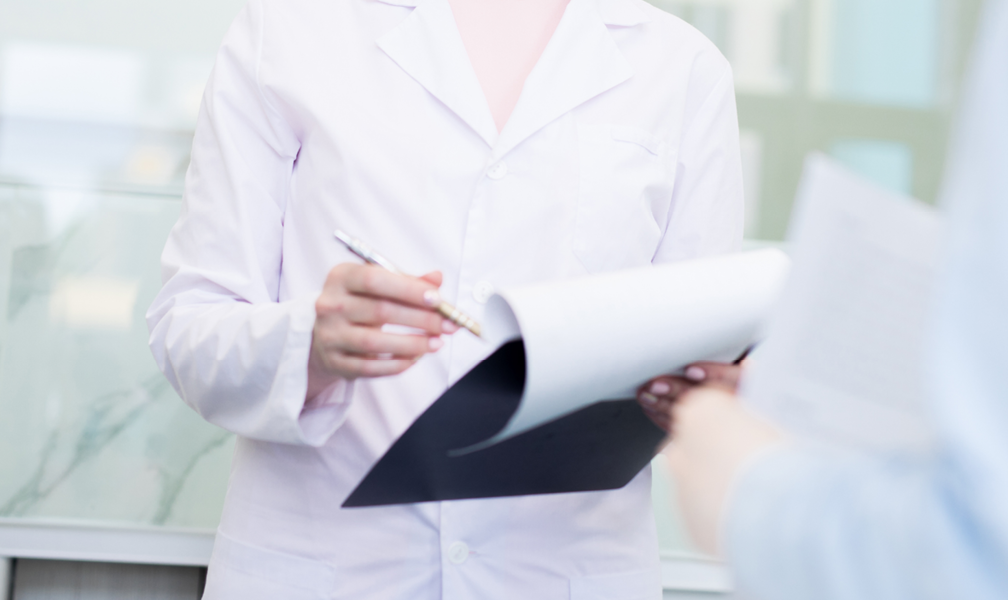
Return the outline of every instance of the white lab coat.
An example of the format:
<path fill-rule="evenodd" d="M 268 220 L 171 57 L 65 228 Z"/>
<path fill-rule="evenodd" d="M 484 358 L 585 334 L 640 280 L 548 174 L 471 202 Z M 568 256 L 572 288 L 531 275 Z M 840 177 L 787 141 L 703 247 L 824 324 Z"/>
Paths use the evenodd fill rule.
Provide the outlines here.
<path fill-rule="evenodd" d="M 648 470 L 619 491 L 343 510 L 340 504 L 395 439 L 449 386 L 494 349 L 464 331 L 401 376 L 337 383 L 306 406 L 307 364 L 317 295 L 330 268 L 354 259 L 331 235 L 336 227 L 362 238 L 407 272 L 444 271 L 443 296 L 479 320 L 492 288 L 731 251 L 740 245 L 743 206 L 737 123 L 730 67 L 713 45 L 685 23 L 638 0 L 572 0 L 504 130 L 499 135 L 445 0 L 253 0 L 237 19 L 222 45 L 200 114 L 182 213 L 163 253 L 164 287 L 148 313 L 154 357 L 185 401 L 207 419 L 240 435 L 204 597 L 215 599 L 387 598 L 402 599 L 659 598 L 659 565 Z"/>

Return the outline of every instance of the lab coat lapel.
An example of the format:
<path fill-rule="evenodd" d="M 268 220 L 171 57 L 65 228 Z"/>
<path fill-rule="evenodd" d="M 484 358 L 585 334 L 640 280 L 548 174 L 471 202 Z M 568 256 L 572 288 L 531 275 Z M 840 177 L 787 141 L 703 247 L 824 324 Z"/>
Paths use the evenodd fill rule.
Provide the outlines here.
<path fill-rule="evenodd" d="M 378 46 L 404 70 L 464 121 L 492 147 L 498 139 L 498 133 L 491 113 L 466 51 L 447 0 L 420 0 L 411 14 L 402 24 L 378 39 Z"/>
<path fill-rule="evenodd" d="M 555 32 L 535 67 L 526 80 L 521 96 L 494 149 L 495 158 L 499 158 L 540 129 L 581 104 L 626 81 L 633 75 L 632 68 L 614 41 L 607 26 L 633 26 L 646 21 L 646 16 L 637 8 L 625 0 L 571 0 Z"/>

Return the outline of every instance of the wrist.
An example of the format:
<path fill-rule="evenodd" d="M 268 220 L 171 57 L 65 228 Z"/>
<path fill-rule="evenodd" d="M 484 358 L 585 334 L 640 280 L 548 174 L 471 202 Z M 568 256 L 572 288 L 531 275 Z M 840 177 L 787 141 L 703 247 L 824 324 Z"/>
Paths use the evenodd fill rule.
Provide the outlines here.
<path fill-rule="evenodd" d="M 308 361 L 307 370 L 308 380 L 305 400 L 310 401 L 337 382 L 344 378 L 339 375 L 332 372 L 326 368 L 314 343 L 314 333 Z"/>

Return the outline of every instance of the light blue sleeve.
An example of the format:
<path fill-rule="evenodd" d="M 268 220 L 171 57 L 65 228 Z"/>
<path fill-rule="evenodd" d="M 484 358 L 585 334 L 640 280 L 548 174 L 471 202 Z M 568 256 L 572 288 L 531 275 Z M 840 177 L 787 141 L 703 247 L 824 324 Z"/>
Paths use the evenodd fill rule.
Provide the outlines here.
<path fill-rule="evenodd" d="M 943 196 L 952 221 L 948 255 L 937 297 L 929 357 L 929 410 L 939 437 L 938 450 L 931 460 L 901 461 L 892 458 L 839 456 L 821 448 L 789 447 L 768 453 L 748 467 L 737 482 L 723 528 L 729 559 L 740 587 L 762 600 L 967 599 L 979 600 L 1008 598 L 1008 0 L 990 0 L 985 9 Z"/>
<path fill-rule="evenodd" d="M 831 454 L 827 450 L 795 447 L 770 453 L 746 470 L 736 489 L 726 526 L 730 562 L 739 588 L 762 600 L 909 600 L 965 598 L 972 600 L 1003 599 L 1008 588 L 1008 563 L 1004 561 L 1003 545 L 992 530 L 965 500 L 954 471 L 934 463 L 915 463 Z"/>

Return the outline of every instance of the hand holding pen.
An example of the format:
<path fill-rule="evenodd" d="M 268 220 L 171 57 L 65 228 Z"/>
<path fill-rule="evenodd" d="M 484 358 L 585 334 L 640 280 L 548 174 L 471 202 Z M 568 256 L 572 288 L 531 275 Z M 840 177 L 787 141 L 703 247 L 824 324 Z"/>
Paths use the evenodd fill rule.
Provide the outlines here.
<path fill-rule="evenodd" d="M 393 273 L 400 273 L 402 272 L 387 259 L 380 255 L 361 241 L 348 235 L 338 229 L 334 234 L 337 239 L 346 246 L 349 250 L 369 264 L 373 264 Z M 481 326 L 473 319 L 449 303 L 441 300 L 435 308 L 438 313 L 455 324 L 468 330 L 477 337 L 481 337 Z"/>
<path fill-rule="evenodd" d="M 316 318 L 308 367 L 309 383 L 307 397 L 311 399 L 337 380 L 395 375 L 406 370 L 427 354 L 436 352 L 444 346 L 441 336 L 459 331 L 459 327 L 437 312 L 442 302 L 438 289 L 442 282 L 441 272 L 432 272 L 418 278 L 392 272 L 378 266 L 344 263 L 331 269 L 316 304 Z M 397 333 L 382 331 L 385 324 L 399 325 L 415 329 L 416 333 Z"/>

